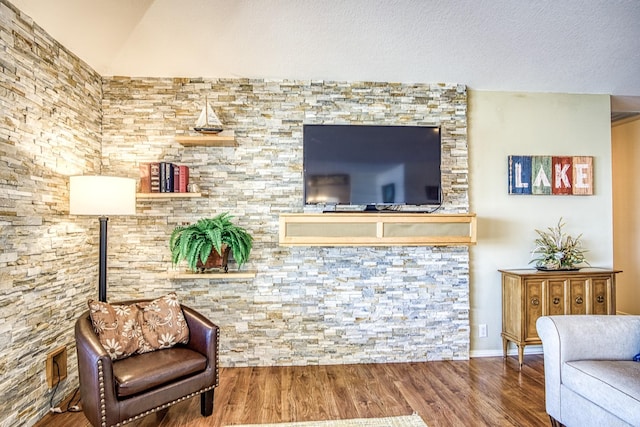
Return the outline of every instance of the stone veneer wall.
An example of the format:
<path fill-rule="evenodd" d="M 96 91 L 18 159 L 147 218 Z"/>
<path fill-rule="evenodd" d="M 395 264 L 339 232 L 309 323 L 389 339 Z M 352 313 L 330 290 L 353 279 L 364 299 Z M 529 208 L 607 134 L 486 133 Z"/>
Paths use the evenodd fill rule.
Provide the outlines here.
<path fill-rule="evenodd" d="M 278 245 L 278 214 L 302 211 L 302 124 L 311 123 L 441 125 L 443 137 L 443 184 L 446 202 L 440 212 L 459 213 L 468 212 L 466 117 L 466 87 L 458 85 L 304 81 L 274 81 L 239 79 L 154 79 L 114 77 L 103 80 L 103 171 L 137 177 L 139 162 L 167 161 L 189 165 L 192 179 L 208 197 L 200 199 L 139 201 L 137 216 L 110 220 L 110 236 L 125 236 L 110 247 L 109 298 L 149 297 L 175 290 L 183 300 L 222 326 L 221 363 L 225 366 L 294 365 L 344 363 L 398 362 L 469 358 L 469 260 L 467 247 L 307 247 L 285 248 Z M 230 280 L 168 280 L 165 275 L 170 266 L 168 237 L 175 225 L 229 210 L 256 238 L 248 269 L 257 271 L 256 279 Z M 174 140 L 175 135 L 188 133 L 202 107 L 206 95 L 226 128 L 235 132 L 238 148 L 183 147 Z"/>
<path fill-rule="evenodd" d="M 47 386 L 45 371 L 46 354 L 61 345 L 67 345 L 69 371 L 67 380 L 61 382 L 54 404 L 78 386 L 73 328 L 75 320 L 86 307 L 87 296 L 94 294 L 97 271 L 98 224 L 95 218 L 69 217 L 68 212 L 68 175 L 99 172 L 101 160 L 101 77 L 54 40 L 29 18 L 4 0 L 0 0 L 0 388 L 0 426 L 32 425 L 47 412 L 52 391 Z"/>
<path fill-rule="evenodd" d="M 317 248 L 286 248 L 277 246 L 277 222 L 279 213 L 302 211 L 301 123 L 437 124 L 443 125 L 445 212 L 467 212 L 466 88 L 454 85 L 195 79 L 138 79 L 102 78 L 7 1 L 0 0 L 0 245 L 0 405 L 0 427 L 31 425 L 47 412 L 52 391 L 46 386 L 45 355 L 60 345 L 67 345 L 69 372 L 56 394 L 55 404 L 78 385 L 72 325 L 97 291 L 98 223 L 94 218 L 68 216 L 68 175 L 105 172 L 136 177 L 138 163 L 163 159 L 191 165 L 192 177 L 209 197 L 193 200 L 139 201 L 136 217 L 113 217 L 109 225 L 109 299 L 159 295 L 175 289 L 184 301 L 205 313 L 222 326 L 222 364 L 226 366 L 385 362 L 468 358 L 468 309 L 469 260 L 467 247 Z M 171 281 L 165 277 L 170 263 L 166 240 L 174 225 L 230 210 L 257 238 L 248 268 L 259 271 L 253 280 Z M 173 135 L 188 132 L 198 113 L 206 94 L 226 126 L 236 132 L 239 148 L 185 148 L 174 142 Z"/>

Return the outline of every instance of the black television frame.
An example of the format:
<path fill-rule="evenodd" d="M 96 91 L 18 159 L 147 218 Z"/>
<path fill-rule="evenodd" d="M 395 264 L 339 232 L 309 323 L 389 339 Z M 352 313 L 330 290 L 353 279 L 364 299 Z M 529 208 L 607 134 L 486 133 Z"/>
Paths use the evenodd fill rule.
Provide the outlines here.
<path fill-rule="evenodd" d="M 305 207 L 314 206 L 330 206 L 336 209 L 343 208 L 350 211 L 355 210 L 359 206 L 364 206 L 367 211 L 389 210 L 408 211 L 415 211 L 421 207 L 425 207 L 422 211 L 429 212 L 431 207 L 435 206 L 440 207 L 443 201 L 442 184 L 442 127 L 432 125 L 387 125 L 341 124 L 303 124 L 303 203 Z M 317 132 L 309 132 L 320 127 L 324 128 L 329 134 L 340 127 L 344 127 L 359 133 L 363 128 L 367 128 L 362 132 L 376 131 L 387 132 L 396 132 L 408 129 L 415 135 L 410 135 L 412 144 L 417 144 L 415 131 L 419 129 L 421 131 L 427 129 L 435 132 L 436 137 L 430 136 L 424 142 L 431 144 L 431 150 L 437 139 L 437 153 L 433 152 L 428 153 L 429 157 L 437 158 L 437 169 L 432 166 L 430 170 L 435 171 L 437 179 L 432 176 L 427 180 L 429 185 L 425 185 L 425 199 L 405 199 L 400 202 L 395 202 L 392 196 L 395 191 L 394 185 L 382 185 L 382 201 L 368 201 L 362 204 L 358 199 L 352 203 L 346 203 L 316 201 L 310 202 L 311 197 L 309 193 L 311 179 L 324 179 L 326 184 L 331 181 L 337 182 L 341 179 L 348 180 L 350 176 L 344 174 L 310 175 L 309 170 L 309 146 L 313 143 L 312 138 L 318 138 Z M 384 143 L 383 139 L 378 140 L 374 136 L 375 143 L 380 144 Z M 360 141 L 353 144 L 364 144 Z M 407 132 L 402 136 L 407 137 Z M 413 203 L 419 201 L 423 203 Z"/>

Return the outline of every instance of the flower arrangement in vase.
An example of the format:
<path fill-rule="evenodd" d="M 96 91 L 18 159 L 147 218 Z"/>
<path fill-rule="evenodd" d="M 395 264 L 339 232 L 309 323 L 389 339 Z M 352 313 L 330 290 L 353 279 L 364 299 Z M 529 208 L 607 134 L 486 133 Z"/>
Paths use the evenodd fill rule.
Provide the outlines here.
<path fill-rule="evenodd" d="M 583 263 L 589 265 L 585 258 L 584 254 L 586 250 L 582 249 L 582 245 L 581 240 L 582 234 L 575 238 L 562 231 L 564 224 L 561 217 L 555 227 L 548 227 L 546 231 L 535 230 L 539 237 L 535 241 L 535 248 L 531 251 L 533 259 L 529 263 L 535 262 L 536 269 L 543 270 L 578 270 L 577 265 Z"/>

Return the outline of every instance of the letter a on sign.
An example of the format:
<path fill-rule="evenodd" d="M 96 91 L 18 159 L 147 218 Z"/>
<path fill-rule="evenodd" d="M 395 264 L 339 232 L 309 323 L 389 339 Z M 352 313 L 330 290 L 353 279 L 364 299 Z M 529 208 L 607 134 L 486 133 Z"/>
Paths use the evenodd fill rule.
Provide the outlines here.
<path fill-rule="evenodd" d="M 532 171 L 533 183 L 532 194 L 540 194 L 545 195 L 552 194 L 551 187 L 551 156 L 532 156 Z"/>

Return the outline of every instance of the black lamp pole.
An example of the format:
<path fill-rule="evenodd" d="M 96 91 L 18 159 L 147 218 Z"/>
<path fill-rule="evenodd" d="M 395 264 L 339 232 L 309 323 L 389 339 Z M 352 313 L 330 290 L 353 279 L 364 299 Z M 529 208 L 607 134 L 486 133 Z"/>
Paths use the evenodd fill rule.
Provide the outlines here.
<path fill-rule="evenodd" d="M 107 272 L 107 226 L 108 218 L 104 216 L 99 217 L 100 223 L 100 235 L 99 258 L 99 301 L 106 302 L 107 286 L 106 278 Z"/>

